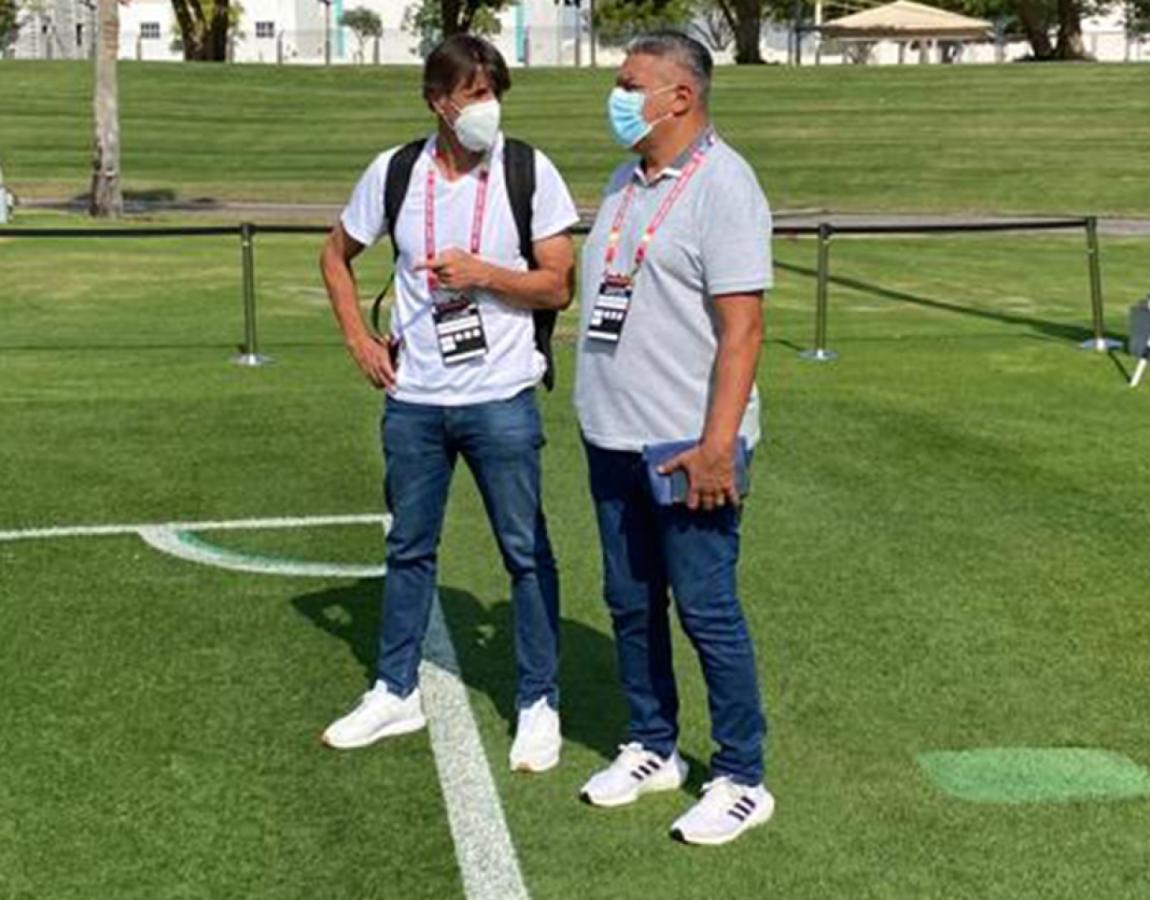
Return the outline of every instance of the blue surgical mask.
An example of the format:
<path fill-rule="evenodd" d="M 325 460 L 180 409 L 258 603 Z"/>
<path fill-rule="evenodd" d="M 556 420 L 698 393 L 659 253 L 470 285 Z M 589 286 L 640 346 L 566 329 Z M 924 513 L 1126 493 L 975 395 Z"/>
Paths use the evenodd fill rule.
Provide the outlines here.
<path fill-rule="evenodd" d="M 642 91 L 633 91 L 616 86 L 608 97 L 607 109 L 610 126 L 615 138 L 623 147 L 630 149 L 650 134 L 656 124 L 669 116 L 665 116 L 654 122 L 649 122 L 644 118 L 643 110 L 648 94 Z M 674 89 L 674 86 L 667 86 L 652 93 L 651 96 Z"/>
<path fill-rule="evenodd" d="M 607 110 L 610 127 L 617 142 L 625 148 L 630 149 L 650 133 L 653 127 L 642 115 L 646 97 L 643 91 L 630 91 L 616 86 L 608 97 Z"/>

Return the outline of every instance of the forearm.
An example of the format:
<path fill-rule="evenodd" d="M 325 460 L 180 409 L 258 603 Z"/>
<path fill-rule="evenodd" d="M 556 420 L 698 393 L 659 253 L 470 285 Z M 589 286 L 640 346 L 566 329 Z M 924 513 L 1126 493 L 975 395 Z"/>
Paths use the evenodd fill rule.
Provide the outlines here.
<path fill-rule="evenodd" d="M 570 305 L 572 293 L 566 279 L 559 272 L 544 268 L 527 271 L 520 271 L 504 268 L 491 263 L 484 263 L 484 276 L 482 288 L 496 295 L 501 301 L 514 308 L 530 310 L 564 310 Z"/>
<path fill-rule="evenodd" d="M 711 403 L 708 410 L 701 443 L 727 454 L 734 447 L 754 382 L 762 337 L 762 319 L 757 317 L 752 321 L 742 324 L 737 328 L 725 328 L 720 337 L 716 363 L 715 384 Z"/>
<path fill-rule="evenodd" d="M 371 339 L 359 308 L 358 291 L 353 270 L 345 261 L 336 254 L 325 251 L 322 261 L 322 273 L 332 309 L 342 333 L 346 344 L 350 347 Z"/>

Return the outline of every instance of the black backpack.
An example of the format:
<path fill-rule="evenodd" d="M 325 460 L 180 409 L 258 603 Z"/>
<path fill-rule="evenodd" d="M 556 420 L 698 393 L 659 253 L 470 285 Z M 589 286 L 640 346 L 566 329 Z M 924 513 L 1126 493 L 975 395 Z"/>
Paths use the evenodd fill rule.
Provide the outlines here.
<path fill-rule="evenodd" d="M 531 270 L 539 268 L 533 252 L 532 231 L 532 207 L 536 184 L 535 177 L 535 151 L 529 144 L 510 138 L 504 138 L 504 175 L 512 214 L 518 232 L 520 252 Z M 394 228 L 407 192 L 415 165 L 426 143 L 424 138 L 402 146 L 389 161 L 384 194 L 385 218 L 395 257 L 399 257 L 395 241 Z M 554 388 L 554 363 L 552 349 L 552 338 L 558 313 L 551 310 L 533 310 L 535 345 L 547 362 L 543 381 L 548 391 Z M 378 329 L 378 310 L 386 289 L 376 300 L 373 310 L 373 321 Z"/>

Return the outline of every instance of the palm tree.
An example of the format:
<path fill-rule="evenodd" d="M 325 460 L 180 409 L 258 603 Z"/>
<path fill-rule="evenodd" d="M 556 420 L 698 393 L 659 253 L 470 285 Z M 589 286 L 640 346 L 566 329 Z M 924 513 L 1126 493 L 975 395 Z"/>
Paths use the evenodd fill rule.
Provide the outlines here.
<path fill-rule="evenodd" d="M 95 131 L 93 166 L 90 197 L 90 214 L 94 217 L 119 218 L 124 211 L 120 180 L 120 155 L 117 64 L 119 37 L 118 0 L 98 0 L 98 40 L 95 58 L 95 93 L 94 97 Z"/>

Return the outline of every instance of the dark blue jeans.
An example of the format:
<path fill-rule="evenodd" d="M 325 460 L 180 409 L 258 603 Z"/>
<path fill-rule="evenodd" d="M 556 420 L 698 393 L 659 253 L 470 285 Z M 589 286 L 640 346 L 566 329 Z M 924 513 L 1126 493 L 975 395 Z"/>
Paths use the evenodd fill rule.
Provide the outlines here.
<path fill-rule="evenodd" d="M 761 703 L 752 645 L 736 593 L 736 571 L 739 549 L 739 512 L 732 508 L 692 512 L 682 505 L 663 507 L 653 503 L 641 454 L 608 450 L 585 444 L 603 554 L 605 597 L 613 620 L 620 677 L 630 714 L 629 739 L 665 757 L 674 749 L 678 736 L 678 697 L 673 669 L 668 590 L 674 597 L 679 619 L 699 658 L 707 687 L 713 739 L 719 748 L 712 758 L 712 777 L 728 776 L 738 783 L 754 785 L 763 780 L 763 748 L 766 726 Z"/>
<path fill-rule="evenodd" d="M 511 583 L 518 676 L 517 706 L 525 708 L 545 696 L 553 707 L 558 704 L 558 576 L 541 504 L 540 452 L 544 439 L 533 390 L 529 389 L 508 400 L 453 407 L 432 406 L 387 399 L 381 427 L 385 464 L 385 494 L 393 520 L 387 539 L 387 574 L 385 579 L 377 674 L 392 692 L 405 697 L 417 686 L 417 671 L 436 586 L 437 554 L 451 479 L 457 457 L 462 456 L 475 477 Z"/>

